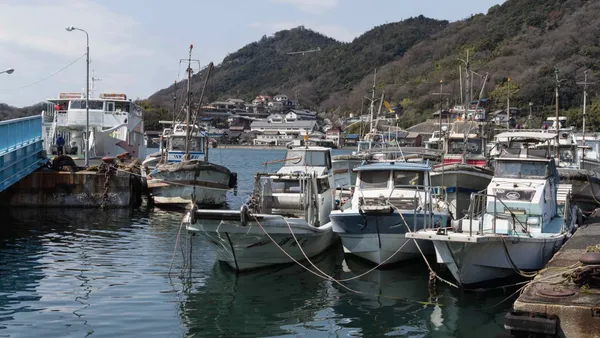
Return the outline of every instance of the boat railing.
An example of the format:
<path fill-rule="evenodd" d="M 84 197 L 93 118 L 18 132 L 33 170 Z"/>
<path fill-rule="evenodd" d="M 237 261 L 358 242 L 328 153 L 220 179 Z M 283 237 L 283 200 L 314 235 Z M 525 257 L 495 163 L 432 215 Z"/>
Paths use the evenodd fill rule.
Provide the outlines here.
<path fill-rule="evenodd" d="M 499 201 L 504 208 L 503 212 L 504 214 L 507 210 L 512 218 L 512 228 L 513 232 L 516 232 L 516 223 L 520 224 L 522 228 L 527 231 L 527 226 L 521 222 L 506 204 L 499 198 L 497 196 L 484 193 L 472 193 L 470 197 L 470 204 L 468 213 L 469 223 L 469 236 L 473 236 L 473 219 L 482 219 L 484 215 L 489 212 L 487 209 L 487 202 L 489 198 L 493 199 L 494 209 L 492 215 L 492 233 L 496 233 L 496 223 L 498 216 L 497 206 Z M 484 222 L 480 220 L 477 232 L 482 235 L 484 234 Z"/>
<path fill-rule="evenodd" d="M 438 196 L 439 199 L 441 193 L 442 199 L 446 202 L 445 190 L 441 187 L 434 187 L 427 185 L 394 185 L 391 190 L 386 202 L 398 209 L 404 209 L 413 210 L 413 227 L 412 231 L 417 231 L 418 229 L 417 213 L 423 211 L 424 213 L 424 229 L 434 228 L 435 227 L 433 215 L 433 200 L 434 196 Z M 414 190 L 414 194 L 413 197 L 393 197 L 394 191 L 396 189 Z M 423 196 L 422 206 L 421 204 L 421 196 Z M 419 207 L 421 207 L 426 210 L 419 210 Z"/>

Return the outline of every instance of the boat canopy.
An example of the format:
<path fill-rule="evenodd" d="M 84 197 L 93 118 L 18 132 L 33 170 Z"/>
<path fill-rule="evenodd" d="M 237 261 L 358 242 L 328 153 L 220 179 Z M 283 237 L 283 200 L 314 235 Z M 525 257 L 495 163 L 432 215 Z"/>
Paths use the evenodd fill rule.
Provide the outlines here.
<path fill-rule="evenodd" d="M 431 167 L 427 164 L 423 163 L 399 162 L 384 162 L 380 163 L 376 163 L 364 165 L 353 169 L 355 171 L 366 171 L 389 170 L 395 170 L 418 171 L 430 171 Z"/>
<path fill-rule="evenodd" d="M 548 140 L 556 138 L 556 134 L 547 132 L 504 132 L 496 135 L 496 139 L 525 139 L 544 140 Z"/>

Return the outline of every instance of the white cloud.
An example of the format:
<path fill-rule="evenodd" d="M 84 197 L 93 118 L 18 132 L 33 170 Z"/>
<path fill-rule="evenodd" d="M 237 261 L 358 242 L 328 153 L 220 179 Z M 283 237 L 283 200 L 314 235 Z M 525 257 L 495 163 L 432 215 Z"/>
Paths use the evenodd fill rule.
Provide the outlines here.
<path fill-rule="evenodd" d="M 312 14 L 322 14 L 338 6 L 339 4 L 339 0 L 271 0 L 272 3 L 282 4 L 286 4 L 294 6 L 299 10 Z"/>
<path fill-rule="evenodd" d="M 87 0 L 60 0 L 49 2 L 31 2 L 11 1 L 0 3 L 0 68 L 10 67 L 15 68 L 14 74 L 0 78 L 0 101 L 19 106 L 28 105 L 52 97 L 63 91 L 78 91 L 85 87 L 85 58 L 57 75 L 39 84 L 20 90 L 5 90 L 18 88 L 35 82 L 58 70 L 85 53 L 86 40 L 85 33 L 79 31 L 67 32 L 65 27 L 72 26 L 84 29 L 89 33 L 90 45 L 91 68 L 96 69 L 96 75 L 108 81 L 106 85 L 115 86 L 124 91 L 133 89 L 132 80 L 134 71 L 139 72 L 139 66 L 136 61 L 155 54 L 149 49 L 144 47 L 136 38 L 140 29 L 139 25 L 132 17 L 114 12 L 103 6 Z M 108 72 L 120 74 L 113 79 L 126 80 L 119 83 L 109 82 Z M 104 81 L 98 84 L 98 88 L 104 88 Z"/>
<path fill-rule="evenodd" d="M 299 26 L 303 26 L 343 42 L 349 42 L 359 35 L 357 33 L 339 25 L 329 24 L 309 23 L 305 23 L 298 21 L 282 21 L 280 22 L 258 22 L 250 23 L 249 27 L 261 30 L 262 33 L 267 34 L 271 34 L 283 30 L 294 28 Z"/>

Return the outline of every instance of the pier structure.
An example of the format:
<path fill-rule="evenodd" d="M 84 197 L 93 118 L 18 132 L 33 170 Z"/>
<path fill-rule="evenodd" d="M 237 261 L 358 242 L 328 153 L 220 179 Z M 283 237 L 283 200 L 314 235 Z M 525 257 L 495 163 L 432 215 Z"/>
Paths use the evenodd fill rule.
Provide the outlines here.
<path fill-rule="evenodd" d="M 43 150 L 42 125 L 42 115 L 33 116 L 8 120 L 0 121 L 0 192 L 4 191 L 16 183 L 36 170 L 47 161 L 46 157 Z"/>
<path fill-rule="evenodd" d="M 553 336 L 586 338 L 587 337 L 600 337 L 600 289 L 581 284 L 578 280 L 589 275 L 592 284 L 597 283 L 600 278 L 595 275 L 594 271 L 600 272 L 599 265 L 584 265 L 580 260 L 585 260 L 582 256 L 586 251 L 588 247 L 593 247 L 600 244 L 600 214 L 597 210 L 584 225 L 578 229 L 570 239 L 562 247 L 524 290 L 514 304 L 512 309 L 505 317 L 505 328 L 515 335 L 536 336 Z"/>

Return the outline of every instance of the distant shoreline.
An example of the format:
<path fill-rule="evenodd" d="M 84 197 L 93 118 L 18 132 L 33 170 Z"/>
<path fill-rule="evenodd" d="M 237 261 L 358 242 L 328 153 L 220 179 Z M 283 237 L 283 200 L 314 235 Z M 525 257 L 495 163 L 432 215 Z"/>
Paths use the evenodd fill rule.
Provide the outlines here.
<path fill-rule="evenodd" d="M 217 148 L 209 148 L 212 149 L 255 149 L 259 150 L 274 149 L 280 149 L 284 150 L 287 149 L 285 145 L 270 146 L 266 145 L 248 145 L 228 144 L 219 144 Z M 336 149 L 332 149 L 335 150 L 355 150 L 355 146 L 353 147 L 339 147 Z"/>

